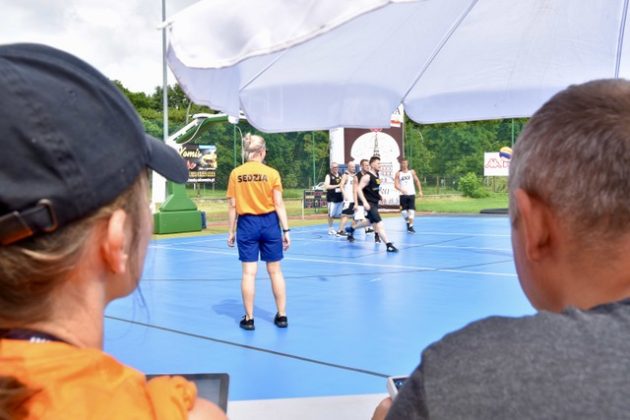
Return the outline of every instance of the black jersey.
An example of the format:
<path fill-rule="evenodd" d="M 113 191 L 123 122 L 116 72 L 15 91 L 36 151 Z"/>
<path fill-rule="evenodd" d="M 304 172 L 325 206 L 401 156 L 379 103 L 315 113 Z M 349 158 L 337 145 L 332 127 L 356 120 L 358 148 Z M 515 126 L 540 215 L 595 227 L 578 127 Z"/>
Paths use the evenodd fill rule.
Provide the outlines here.
<path fill-rule="evenodd" d="M 336 175 L 331 172 L 329 172 L 330 185 L 337 185 L 337 187 L 333 189 L 328 189 L 326 193 L 326 198 L 327 202 L 343 202 L 343 194 L 339 186 L 341 182 L 341 175 L 339 174 Z"/>
<path fill-rule="evenodd" d="M 375 176 L 372 172 L 368 172 L 365 176 L 369 176 L 370 180 L 365 188 L 363 188 L 363 193 L 368 203 L 373 204 L 377 204 L 381 199 L 380 192 L 380 185 L 381 181 L 377 172 Z"/>

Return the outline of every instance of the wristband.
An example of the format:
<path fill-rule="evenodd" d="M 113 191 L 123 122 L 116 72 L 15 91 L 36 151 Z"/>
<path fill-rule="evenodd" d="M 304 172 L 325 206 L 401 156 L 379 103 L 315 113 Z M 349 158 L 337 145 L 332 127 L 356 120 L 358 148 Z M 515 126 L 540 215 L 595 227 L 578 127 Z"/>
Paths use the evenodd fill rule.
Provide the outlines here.
<path fill-rule="evenodd" d="M 283 233 L 291 232 L 290 231 L 290 229 L 282 229 Z"/>

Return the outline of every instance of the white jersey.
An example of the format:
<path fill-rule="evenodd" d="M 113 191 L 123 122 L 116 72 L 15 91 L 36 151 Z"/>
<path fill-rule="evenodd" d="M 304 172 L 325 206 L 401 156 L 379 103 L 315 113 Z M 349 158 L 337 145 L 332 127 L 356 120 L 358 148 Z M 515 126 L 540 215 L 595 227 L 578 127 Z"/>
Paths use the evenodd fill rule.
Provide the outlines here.
<path fill-rule="evenodd" d="M 349 198 L 348 202 L 354 202 L 354 191 L 353 189 L 356 178 L 354 174 L 352 174 L 348 173 L 347 179 L 345 184 L 343 188 L 344 200 L 346 200 L 346 197 L 350 197 Z"/>
<path fill-rule="evenodd" d="M 414 179 L 411 170 L 404 172 L 399 170 L 399 181 L 401 190 L 404 191 L 404 195 L 416 195 Z"/>

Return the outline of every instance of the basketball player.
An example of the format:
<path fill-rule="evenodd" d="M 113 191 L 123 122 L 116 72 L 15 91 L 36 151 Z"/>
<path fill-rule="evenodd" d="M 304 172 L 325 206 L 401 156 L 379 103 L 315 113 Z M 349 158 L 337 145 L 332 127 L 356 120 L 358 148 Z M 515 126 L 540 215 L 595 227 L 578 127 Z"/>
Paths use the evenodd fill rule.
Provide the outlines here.
<path fill-rule="evenodd" d="M 325 183 L 324 188 L 326 192 L 326 198 L 328 206 L 328 235 L 345 236 L 345 232 L 341 231 L 341 225 L 338 232 L 333 229 L 333 218 L 340 218 L 343 208 L 344 197 L 340 187 L 342 177 L 339 173 L 339 167 L 337 163 L 332 162 L 330 172 L 325 177 Z"/>
<path fill-rule="evenodd" d="M 360 162 L 360 171 L 356 175 L 357 181 L 355 185 L 354 196 L 355 206 L 355 210 L 354 221 L 361 221 L 365 220 L 365 210 L 361 201 L 357 194 L 357 190 L 361 177 L 369 172 L 370 167 L 368 159 L 362 159 Z M 366 235 L 372 233 L 374 233 L 374 229 L 369 225 L 365 227 L 365 231 Z M 375 236 L 375 242 L 379 243 L 381 241 L 377 233 Z"/>
<path fill-rule="evenodd" d="M 398 252 L 398 249 L 387 238 L 381 216 L 378 211 L 378 204 L 381 199 L 379 191 L 381 181 L 379 176 L 380 164 L 380 157 L 374 156 L 369 160 L 370 168 L 368 173 L 362 176 L 357 191 L 358 195 L 363 203 L 364 207 L 367 212 L 367 220 L 346 228 L 348 235 L 348 239 L 351 243 L 354 239 L 353 236 L 355 229 L 366 226 L 370 222 L 373 226 L 375 231 L 386 244 L 387 248 L 387 252 Z"/>
<path fill-rule="evenodd" d="M 355 185 L 357 181 L 356 176 L 356 166 L 354 160 L 347 161 L 347 171 L 342 176 L 340 187 L 343 195 L 343 207 L 338 235 L 341 234 L 346 235 L 344 228 L 349 216 L 352 220 L 355 210 Z"/>
<path fill-rule="evenodd" d="M 423 198 L 423 194 L 421 184 L 416 174 L 415 170 L 409 169 L 408 160 L 404 158 L 400 160 L 401 165 L 401 169 L 396 172 L 394 179 L 394 186 L 400 193 L 400 198 L 401 214 L 407 225 L 407 229 L 408 233 L 415 233 L 415 229 L 413 228 L 415 213 L 415 204 L 416 192 L 414 184 L 418 186 L 418 195 Z"/>

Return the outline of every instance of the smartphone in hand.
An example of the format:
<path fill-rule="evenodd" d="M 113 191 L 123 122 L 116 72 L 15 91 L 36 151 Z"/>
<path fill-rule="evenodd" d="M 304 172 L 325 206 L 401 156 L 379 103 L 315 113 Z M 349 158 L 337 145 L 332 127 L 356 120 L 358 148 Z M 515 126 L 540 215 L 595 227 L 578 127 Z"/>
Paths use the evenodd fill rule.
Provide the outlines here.
<path fill-rule="evenodd" d="M 387 378 L 387 387 L 389 394 L 392 399 L 394 399 L 398 393 L 398 392 L 408 377 L 406 376 L 393 376 Z"/>

